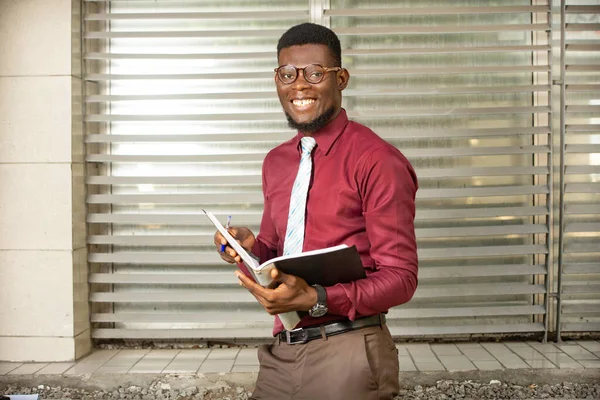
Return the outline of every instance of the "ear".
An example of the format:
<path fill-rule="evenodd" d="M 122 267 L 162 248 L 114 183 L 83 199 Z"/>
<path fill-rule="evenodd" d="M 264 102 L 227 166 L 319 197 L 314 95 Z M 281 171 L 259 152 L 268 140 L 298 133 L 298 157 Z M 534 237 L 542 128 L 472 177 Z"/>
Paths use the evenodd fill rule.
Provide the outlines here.
<path fill-rule="evenodd" d="M 348 86 L 350 78 L 350 75 L 347 69 L 343 68 L 342 70 L 338 72 L 337 77 L 337 81 L 339 90 L 342 91 Z"/>

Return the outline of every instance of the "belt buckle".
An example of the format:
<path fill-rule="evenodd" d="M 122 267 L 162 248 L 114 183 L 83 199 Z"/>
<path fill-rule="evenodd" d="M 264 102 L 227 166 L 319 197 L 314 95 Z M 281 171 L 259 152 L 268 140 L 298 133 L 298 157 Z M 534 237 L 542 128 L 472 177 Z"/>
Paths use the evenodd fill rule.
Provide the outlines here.
<path fill-rule="evenodd" d="M 288 330 L 285 331 L 286 340 L 287 344 L 293 345 L 294 344 L 303 344 L 307 343 L 308 339 L 308 333 L 305 329 L 301 328 L 297 328 L 290 331 Z M 298 340 L 292 340 L 292 334 L 294 334 L 295 333 L 300 333 L 300 339 Z"/>

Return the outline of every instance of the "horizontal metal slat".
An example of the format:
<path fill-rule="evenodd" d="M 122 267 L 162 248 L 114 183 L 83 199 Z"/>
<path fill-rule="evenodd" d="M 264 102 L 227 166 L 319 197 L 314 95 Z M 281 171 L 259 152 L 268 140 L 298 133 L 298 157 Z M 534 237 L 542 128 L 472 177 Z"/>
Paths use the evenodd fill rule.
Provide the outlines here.
<path fill-rule="evenodd" d="M 600 204 L 565 204 L 565 214 L 600 214 Z"/>
<path fill-rule="evenodd" d="M 93 273 L 89 275 L 89 283 L 124 284 L 150 284 L 173 285 L 178 284 L 187 285 L 210 284 L 230 284 L 235 281 L 232 270 L 225 272 L 202 272 L 182 274 L 183 273 Z"/>
<path fill-rule="evenodd" d="M 424 209 L 417 206 L 416 215 L 416 219 L 419 220 L 456 219 L 471 218 L 483 218 L 509 216 L 519 216 L 548 215 L 549 213 L 548 208 L 544 206 L 538 206 L 536 207 L 497 207 L 475 208 L 470 207 L 462 209 Z"/>
<path fill-rule="evenodd" d="M 272 324 L 264 324 L 264 326 L 250 326 L 242 328 L 225 326 L 224 328 L 206 329 L 113 329 L 97 328 L 92 330 L 91 336 L 95 339 L 193 339 L 212 339 L 227 339 L 250 338 L 268 338 L 272 339 Z"/>
<path fill-rule="evenodd" d="M 510 216 L 523 216 L 548 215 L 548 208 L 544 206 L 539 206 L 535 207 L 495 207 L 475 208 L 453 209 L 429 209 L 417 208 L 416 216 L 416 220 L 458 219 L 467 218 L 484 218 Z M 87 222 L 92 223 L 130 224 L 175 225 L 198 226 L 205 223 L 208 226 L 203 214 L 142 214 L 88 213 Z M 241 212 L 237 211 L 226 214 L 233 216 L 236 225 L 259 225 L 262 213 Z M 225 218 L 227 216 L 216 213 L 217 217 Z"/>
<path fill-rule="evenodd" d="M 590 84 L 585 85 L 577 84 L 568 84 L 570 85 L 566 85 L 566 91 L 569 92 L 600 92 L 600 85 Z"/>
<path fill-rule="evenodd" d="M 348 117 L 357 119 L 392 118 L 423 116 L 459 116 L 482 115 L 509 114 L 550 113 L 550 108 L 546 106 L 539 106 L 535 107 L 503 107 L 461 108 L 436 108 L 424 109 L 426 108 L 397 110 L 389 109 L 381 109 L 366 111 L 354 111 L 348 112 Z M 269 121 L 283 120 L 281 112 L 273 112 L 271 113 L 244 113 L 194 114 L 143 115 L 123 114 L 90 114 L 85 117 L 85 121 L 89 122 L 150 121 L 252 121 L 260 120 Z"/>
<path fill-rule="evenodd" d="M 88 176 L 85 182 L 89 185 L 132 185 L 143 184 L 166 185 L 224 185 L 247 184 L 260 185 L 262 181 L 261 176 L 257 175 L 202 176 Z M 457 177 L 492 176 L 535 175 L 545 175 L 549 172 L 547 167 L 482 167 L 478 168 L 416 169 L 417 176 L 421 179 Z"/>
<path fill-rule="evenodd" d="M 600 153 L 600 144 L 568 144 L 564 147 L 566 147 L 566 153 L 572 154 L 579 153 Z"/>
<path fill-rule="evenodd" d="M 565 169 L 565 174 L 569 175 L 588 174 L 600 174 L 600 165 L 568 165 Z"/>
<path fill-rule="evenodd" d="M 456 335 L 479 334 L 514 333 L 537 332 L 543 332 L 545 329 L 543 324 L 539 323 L 532 323 L 528 324 L 498 324 L 476 325 L 460 325 L 422 326 L 413 327 L 409 326 L 396 326 L 388 323 L 388 328 L 393 336 L 409 337 L 422 336 Z"/>
<path fill-rule="evenodd" d="M 213 236 L 214 232 L 208 232 L 204 234 L 192 235 L 92 235 L 88 236 L 88 244 L 110 244 L 128 246 L 191 246 L 201 244 L 208 244 Z M 439 228 L 416 229 L 416 234 L 418 238 L 451 238 L 475 236 L 489 236 L 520 235 L 539 234 L 548 233 L 547 227 L 543 225 L 516 225 L 512 226 L 495 226 Z"/>
<path fill-rule="evenodd" d="M 248 338 L 272 338 L 272 326 L 262 327 L 211 329 L 120 329 L 94 329 L 91 334 L 94 339 L 211 339 L 221 338 L 225 339 Z M 540 323 L 532 323 L 530 324 L 500 324 L 421 327 L 399 326 L 388 324 L 391 334 L 402 337 L 451 335 L 473 334 L 482 333 L 488 334 L 497 333 L 511 333 L 544 332 L 544 325 Z"/>
<path fill-rule="evenodd" d="M 261 175 L 249 175 L 204 176 L 87 176 L 86 183 L 90 185 L 128 185 L 145 184 L 168 185 L 232 185 L 245 184 L 260 185 L 262 181 Z"/>
<path fill-rule="evenodd" d="M 570 72 L 600 72 L 600 65 L 574 65 L 570 64 L 566 66 L 567 73 Z"/>
<path fill-rule="evenodd" d="M 591 322 L 587 323 L 561 323 L 561 332 L 595 332 L 600 331 L 600 323 L 594 323 Z"/>
<path fill-rule="evenodd" d="M 550 25 L 546 23 L 537 24 L 492 24 L 470 25 L 405 26 L 407 25 L 360 28 L 362 27 L 339 28 L 333 30 L 338 36 L 361 35 L 400 35 L 423 34 L 491 32 L 522 31 L 530 32 L 550 30 Z M 245 38 L 258 37 L 271 37 L 278 38 L 286 31 L 282 29 L 238 29 L 234 30 L 158 31 L 100 31 L 84 33 L 84 39 L 91 40 L 102 39 L 135 38 L 143 39 L 149 38 L 224 38 L 241 37 Z M 575 30 L 582 27 L 571 27 Z"/>
<path fill-rule="evenodd" d="M 142 162 L 196 163 L 239 163 L 262 162 L 267 154 L 267 150 L 262 153 L 199 154 L 197 155 L 138 155 L 110 154 L 88 154 L 86 158 L 86 162 L 133 162 L 137 163 Z M 550 152 L 549 146 L 512 146 L 510 147 L 459 147 L 437 148 L 425 148 L 419 149 L 409 148 L 401 149 L 404 155 L 410 158 L 423 157 L 447 157 L 470 156 L 504 155 L 523 154 L 541 154 Z"/>
<path fill-rule="evenodd" d="M 190 31 L 107 31 L 100 31 L 84 33 L 84 39 L 92 40 L 99 39 L 110 39 L 135 38 L 139 39 L 180 38 L 248 38 L 268 37 L 278 39 L 286 30 L 284 29 L 238 29 L 234 30 L 212 30 Z"/>
<path fill-rule="evenodd" d="M 561 305 L 561 309 L 562 313 L 567 314 L 582 314 L 587 313 L 600 314 L 600 300 L 562 300 Z"/>
<path fill-rule="evenodd" d="M 576 232 L 582 233 L 583 232 L 600 232 L 600 222 L 587 222 L 583 223 L 569 223 L 565 224 L 565 232 L 573 233 Z"/>
<path fill-rule="evenodd" d="M 600 283 L 584 282 L 578 283 L 562 283 L 562 294 L 586 294 L 590 293 L 592 294 L 596 294 L 600 293 Z"/>
<path fill-rule="evenodd" d="M 263 196 L 261 192 L 257 191 L 255 192 L 233 193 L 217 193 L 195 194 L 147 194 L 115 195 L 89 195 L 87 199 L 87 204 L 129 204 L 133 203 L 162 204 L 216 204 L 220 203 L 237 204 L 263 204 Z"/>
<path fill-rule="evenodd" d="M 263 79 L 273 79 L 273 72 L 264 71 L 244 72 L 218 72 L 210 73 L 188 74 L 89 74 L 85 76 L 85 79 L 89 81 L 106 81 L 129 80 L 211 80 L 220 79 L 227 80 L 231 79 L 240 80 Z"/>
<path fill-rule="evenodd" d="M 543 194 L 549 193 L 548 187 L 544 186 L 497 186 L 493 187 L 480 187 L 441 189 L 420 189 L 417 193 L 417 199 L 425 200 L 426 199 L 455 198 L 472 197 L 506 196 L 522 195 Z"/>
<path fill-rule="evenodd" d="M 111 162 L 150 162 L 148 163 L 159 162 L 188 163 L 188 162 L 203 163 L 238 163 L 261 162 L 263 161 L 267 153 L 266 152 L 257 154 L 247 153 L 225 154 L 180 155 L 131 155 L 109 154 L 88 154 L 86 158 L 86 162 L 100 162 L 104 163 Z"/>
<path fill-rule="evenodd" d="M 546 45 L 523 45 L 521 46 L 455 46 L 433 47 L 401 48 L 386 47 L 384 48 L 371 48 L 363 49 L 347 48 L 342 51 L 345 57 L 351 56 L 372 55 L 389 55 L 412 54 L 436 54 L 459 53 L 478 53 L 499 52 L 503 53 L 510 52 L 524 52 L 541 51 L 546 52 L 550 50 L 550 46 Z"/>
<path fill-rule="evenodd" d="M 218 264 L 222 262 L 217 253 L 213 251 L 179 252 L 154 252 L 147 251 L 143 252 L 94 253 L 88 254 L 88 261 L 94 263 L 137 264 L 160 265 L 211 265 Z M 490 256 L 504 256 L 538 254 L 547 254 L 548 252 L 546 245 L 512 245 L 510 246 L 488 246 L 466 247 L 442 248 L 419 248 L 418 252 L 419 256 L 422 260 L 430 259 L 451 258 L 483 257 Z"/>
<path fill-rule="evenodd" d="M 486 66 L 474 67 L 464 66 L 437 68 L 433 67 L 429 68 L 389 68 L 353 69 L 351 73 L 353 77 L 361 77 L 382 76 L 389 77 L 394 76 L 417 75 L 439 75 L 480 73 L 484 74 L 493 73 L 515 73 L 546 72 L 550 71 L 550 67 L 546 65 L 517 65 L 515 66 Z M 265 71 L 237 73 L 239 72 L 222 72 L 195 74 L 89 74 L 85 76 L 85 80 L 92 81 L 137 80 L 171 80 L 175 79 L 190 80 L 209 80 L 222 79 L 227 80 L 231 79 L 240 80 L 263 79 L 273 79 L 273 73 Z"/>
<path fill-rule="evenodd" d="M 242 139 L 246 142 L 259 141 L 283 141 L 293 133 L 289 132 L 273 132 L 255 133 L 247 132 L 197 135 L 193 134 L 176 134 L 172 135 L 158 134 L 154 135 L 140 134 L 131 135 L 123 134 L 88 134 L 85 138 L 86 143 L 118 143 L 141 142 L 219 142 L 238 141 Z M 392 131 L 382 130 L 377 133 L 386 140 L 410 138 L 421 138 L 428 137 L 433 138 L 466 137 L 470 138 L 518 135 L 550 134 L 550 127 L 515 127 L 513 128 L 461 129 L 435 130 L 398 130 Z"/>
<path fill-rule="evenodd" d="M 212 311 L 170 314 L 160 313 L 96 313 L 91 315 L 91 322 L 139 323 L 176 324 L 194 324 L 196 329 L 208 329 L 226 325 L 231 327 L 249 324 L 272 324 L 274 317 L 262 310 L 245 310 L 240 312 L 218 312 Z M 530 315 L 545 314 L 545 309 L 541 306 L 512 306 L 506 307 L 496 306 L 489 307 L 441 308 L 411 308 L 391 309 L 386 316 L 387 321 L 397 320 L 412 319 L 465 317 L 514 315 Z"/>
<path fill-rule="evenodd" d="M 198 20 L 215 19 L 219 20 L 230 19 L 244 19 L 259 20 L 276 19 L 280 20 L 291 19 L 298 19 L 309 16 L 308 10 L 301 9 L 297 10 L 274 11 L 264 10 L 259 11 L 219 12 L 197 12 L 177 13 L 173 12 L 123 13 L 88 13 L 84 15 L 84 21 L 100 21 L 123 20 L 152 20 L 169 21 L 187 19 L 194 19 Z"/>
<path fill-rule="evenodd" d="M 222 264 L 223 262 L 215 251 L 177 252 L 153 252 L 146 251 L 142 252 L 126 252 L 104 253 L 88 253 L 88 261 L 92 263 L 138 264 L 159 265 L 209 265 Z"/>
<path fill-rule="evenodd" d="M 584 52 L 590 52 L 600 51 L 600 45 L 594 44 L 567 44 L 566 47 L 566 51 L 569 52 L 577 51 Z"/>
<path fill-rule="evenodd" d="M 565 185 L 565 193 L 587 193 L 600 194 L 600 183 L 595 182 L 593 183 L 569 183 Z"/>
<path fill-rule="evenodd" d="M 504 264 L 500 265 L 465 266 L 445 267 L 431 267 L 419 266 L 419 280 L 430 279 L 445 279 L 454 278 L 477 277 L 508 276 L 535 275 L 546 275 L 546 267 L 542 265 L 517 265 Z"/>
<path fill-rule="evenodd" d="M 550 12 L 549 6 L 496 6 L 494 7 L 423 7 L 401 8 L 390 7 L 388 8 L 355 8 L 349 9 L 345 8 L 327 9 L 323 11 L 324 15 L 329 17 L 352 16 L 360 17 L 371 16 L 383 16 L 416 15 L 457 15 L 480 14 L 524 13 L 541 12 Z"/>
<path fill-rule="evenodd" d="M 600 262 L 598 263 L 568 263 L 563 266 L 562 271 L 565 274 L 600 274 Z"/>
<path fill-rule="evenodd" d="M 416 169 L 416 173 L 420 180 L 431 178 L 466 177 L 485 176 L 501 176 L 524 175 L 544 175 L 549 173 L 549 169 L 546 167 L 466 167 L 468 168 L 420 169 Z"/>
<path fill-rule="evenodd" d="M 203 225 L 208 226 L 212 226 L 207 218 L 202 214 L 122 214 L 100 213 L 99 214 L 89 213 L 87 219 L 87 223 L 101 223 L 124 224 L 147 224 L 197 226 Z M 250 214 L 250 213 L 240 214 L 239 211 L 227 214 L 233 216 L 233 220 L 236 226 L 243 225 L 259 225 L 261 218 L 261 213 Z"/>
<path fill-rule="evenodd" d="M 550 31 L 550 25 L 546 23 L 540 23 L 538 24 L 503 24 L 459 25 L 413 26 L 400 25 L 396 26 L 358 27 L 340 28 L 334 29 L 335 33 L 339 36 L 359 35 L 363 36 L 372 35 L 389 35 L 412 34 L 460 33 L 490 32 L 525 31 L 529 32 L 542 31 Z"/>
<path fill-rule="evenodd" d="M 92 273 L 89 277 L 89 283 L 96 284 L 133 284 L 188 285 L 226 285 L 232 283 L 233 271 L 220 271 L 218 272 L 178 273 Z M 479 277 L 506 276 L 541 275 L 546 275 L 545 265 L 490 265 L 488 266 L 432 267 L 421 267 L 419 271 L 419 277 L 421 281 L 428 279 Z"/>
<path fill-rule="evenodd" d="M 103 323 L 112 322 L 122 323 L 177 324 L 194 324 L 196 329 L 215 329 L 221 327 L 225 327 L 267 325 L 267 324 L 272 326 L 274 318 L 261 308 L 257 304 L 257 309 L 245 309 L 237 311 L 229 310 L 225 312 L 217 311 L 204 311 L 180 313 L 162 313 L 158 312 L 146 313 L 135 313 L 131 312 L 115 313 L 95 313 L 91 315 L 91 322 Z"/>
<path fill-rule="evenodd" d="M 233 133 L 211 134 L 202 134 L 198 135 L 194 134 L 153 134 L 149 135 L 145 134 L 88 134 L 85 138 L 86 143 L 129 143 L 133 142 L 148 143 L 164 143 L 162 142 L 175 143 L 184 142 L 188 143 L 201 142 L 199 143 L 216 142 L 238 142 L 243 139 L 246 142 L 258 141 L 262 142 L 267 141 L 274 141 L 281 142 L 285 140 L 294 133 L 290 131 L 285 132 L 273 132 L 255 133 L 245 132 Z"/>
<path fill-rule="evenodd" d="M 588 5 L 566 5 L 566 6 L 565 10 L 567 14 L 587 14 L 600 13 L 600 6 Z"/>
<path fill-rule="evenodd" d="M 193 235 L 92 235 L 88 236 L 88 244 L 110 244 L 126 246 L 183 246 L 206 245 L 211 244 L 214 232 L 206 232 L 205 234 Z"/>
<path fill-rule="evenodd" d="M 350 48 L 342 50 L 345 57 L 359 56 L 384 55 L 419 54 L 475 53 L 502 52 L 500 53 L 513 52 L 528 52 L 541 51 L 546 52 L 551 50 L 550 45 L 524 45 L 520 46 L 456 46 L 413 48 L 380 48 L 358 49 Z M 273 51 L 262 52 L 261 51 L 251 52 L 213 53 L 113 53 L 89 52 L 84 55 L 84 59 L 89 60 L 143 60 L 147 59 L 162 60 L 197 60 L 195 59 L 225 60 L 238 59 L 242 60 L 273 59 Z"/>
<path fill-rule="evenodd" d="M 450 238 L 474 236 L 518 235 L 539 234 L 548 233 L 548 228 L 544 225 L 510 225 L 506 226 L 487 226 L 465 227 L 428 228 L 416 229 L 418 239 L 419 238 L 439 238 L 446 237 Z"/>
<path fill-rule="evenodd" d="M 596 23 L 567 23 L 566 26 L 566 31 L 569 32 L 579 32 L 592 31 L 592 32 L 596 31 L 600 31 L 600 24 Z"/>
<path fill-rule="evenodd" d="M 566 108 L 567 113 L 599 113 L 600 115 L 600 106 L 588 105 L 568 105 Z M 599 70 L 600 72 L 600 67 Z"/>
<path fill-rule="evenodd" d="M 86 60 L 145 60 L 149 59 L 158 60 L 230 60 L 244 60 L 273 59 L 273 51 L 239 52 L 217 53 L 115 53 L 89 52 L 85 53 L 84 58 Z"/>
<path fill-rule="evenodd" d="M 498 295 L 526 294 L 545 293 L 545 287 L 542 285 L 535 285 L 520 283 L 489 283 L 471 284 L 456 284 L 423 286 L 419 286 L 415 294 L 415 298 L 427 298 L 450 297 Z"/>
<path fill-rule="evenodd" d="M 484 257 L 521 255 L 534 254 L 547 254 L 549 249 L 544 245 L 513 245 L 509 246 L 490 246 L 468 247 L 444 248 L 439 249 L 421 248 L 418 250 L 419 258 L 423 260 L 428 259 L 466 258 L 469 257 Z"/>
<path fill-rule="evenodd" d="M 564 252 L 569 254 L 582 253 L 600 253 L 600 246 L 596 243 L 569 243 L 564 246 Z"/>
<path fill-rule="evenodd" d="M 95 292 L 90 294 L 90 301 L 100 303 L 119 303 L 123 302 L 150 303 L 200 303 L 209 304 L 232 303 L 244 303 L 255 304 L 256 300 L 245 288 L 221 288 L 216 289 L 198 288 L 193 293 L 183 292 L 159 292 L 155 291 L 146 293 L 134 292 Z M 439 285 L 427 287 L 419 286 L 413 298 L 463 297 L 468 296 L 507 295 L 545 293 L 545 287 L 541 285 L 517 284 L 518 283 L 502 284 L 495 283 L 491 284 L 469 284 Z M 237 286 L 236 279 L 233 275 L 231 282 Z"/>
<path fill-rule="evenodd" d="M 600 132 L 600 124 L 567 124 L 566 127 L 567 133 L 578 133 L 582 132 L 584 133 L 589 132 L 591 133 L 596 132 Z"/>
<path fill-rule="evenodd" d="M 446 87 L 442 88 L 438 87 L 428 87 L 397 89 L 348 90 L 344 92 L 344 97 L 348 98 L 357 97 L 384 97 L 389 96 L 400 97 L 409 96 L 479 94 L 514 93 L 529 93 L 551 91 L 550 85 L 515 85 L 513 86 L 497 86 L 489 87 L 481 86 L 477 87 L 473 86 Z M 184 94 L 156 94 L 134 95 L 95 95 L 87 96 L 85 100 L 88 103 L 130 101 L 168 101 L 217 99 L 222 100 L 236 100 L 241 99 L 252 100 L 277 99 L 277 94 L 273 91 L 266 92 L 224 92 Z"/>
<path fill-rule="evenodd" d="M 191 94 L 187 93 L 173 94 L 155 94 L 133 95 L 95 95 L 87 96 L 85 100 L 88 103 L 108 102 L 131 101 L 164 101 L 171 100 L 175 101 L 186 100 L 205 100 L 216 99 L 223 100 L 254 99 L 258 100 L 271 99 L 277 99 L 277 94 L 273 91 L 264 92 L 257 91 L 255 92 L 225 92 L 203 93 L 195 93 Z"/>

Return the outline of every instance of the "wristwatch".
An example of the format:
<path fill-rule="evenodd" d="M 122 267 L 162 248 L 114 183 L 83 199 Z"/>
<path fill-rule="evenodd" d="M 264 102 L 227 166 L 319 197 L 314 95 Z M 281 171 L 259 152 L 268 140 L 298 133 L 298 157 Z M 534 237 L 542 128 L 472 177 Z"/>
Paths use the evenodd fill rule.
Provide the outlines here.
<path fill-rule="evenodd" d="M 315 318 L 324 316 L 328 311 L 326 300 L 327 295 L 325 289 L 320 285 L 315 285 L 311 286 L 316 289 L 317 295 L 317 302 L 309 311 L 309 315 Z"/>

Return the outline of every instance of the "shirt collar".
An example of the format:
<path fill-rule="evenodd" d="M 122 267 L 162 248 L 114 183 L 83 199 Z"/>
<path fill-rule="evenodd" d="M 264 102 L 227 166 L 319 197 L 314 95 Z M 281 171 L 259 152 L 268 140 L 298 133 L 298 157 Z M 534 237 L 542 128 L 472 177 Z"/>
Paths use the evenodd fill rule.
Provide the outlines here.
<path fill-rule="evenodd" d="M 328 155 L 334 143 L 344 130 L 348 122 L 346 111 L 342 108 L 338 116 L 332 121 L 322 128 L 313 133 L 313 136 L 316 141 L 317 145 L 316 151 L 320 151 L 324 153 L 324 155 Z M 299 131 L 295 139 L 297 148 L 299 149 L 300 141 L 303 136 L 304 135 Z"/>

